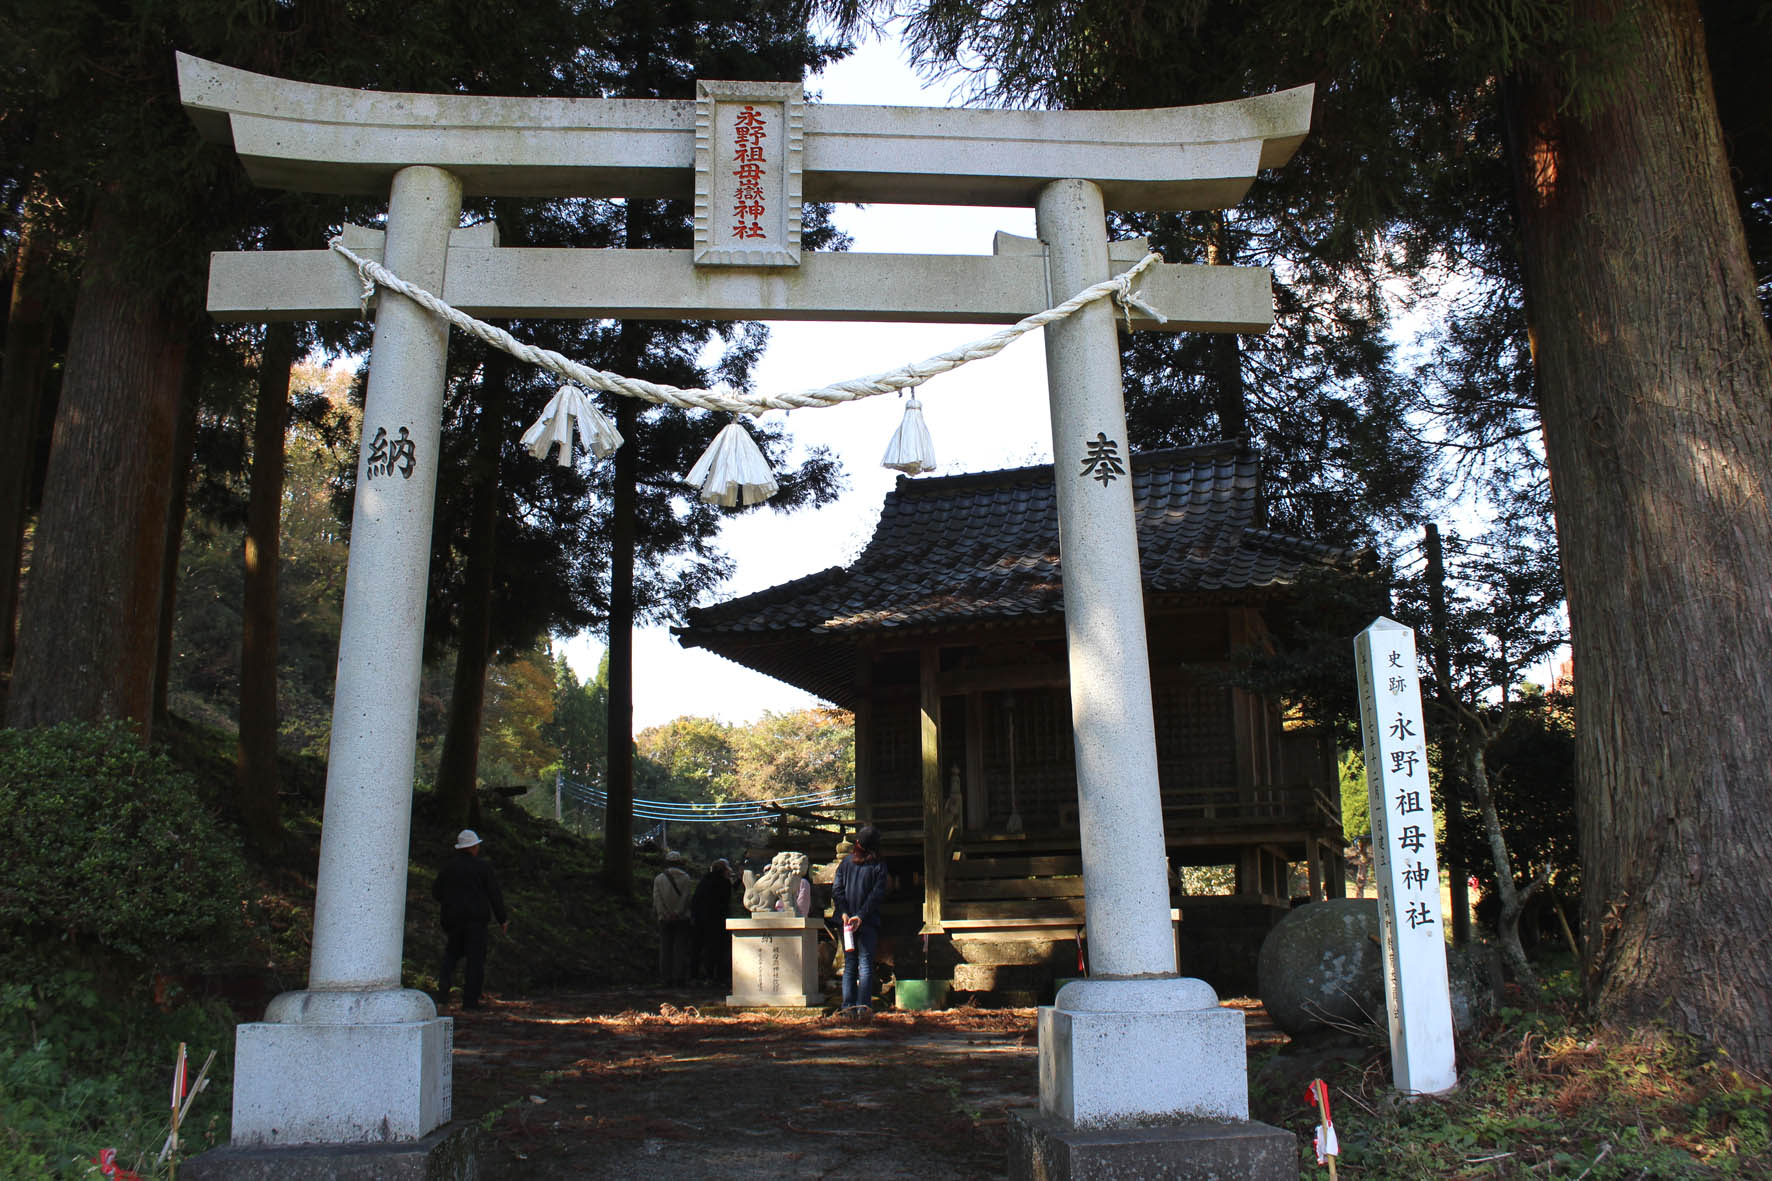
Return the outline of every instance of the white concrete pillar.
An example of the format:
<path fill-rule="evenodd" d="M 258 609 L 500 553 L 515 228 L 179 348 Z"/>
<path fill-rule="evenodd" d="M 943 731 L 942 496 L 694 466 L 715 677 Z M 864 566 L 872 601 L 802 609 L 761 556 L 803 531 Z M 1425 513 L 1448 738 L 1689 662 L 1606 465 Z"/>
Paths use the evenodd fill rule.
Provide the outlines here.
<path fill-rule="evenodd" d="M 1178 976 L 1171 918 L 1138 549 L 1117 336 L 1111 303 L 1099 302 L 1045 329 L 1076 760 L 1090 976 L 1066 985 L 1038 1017 L 1041 1113 L 1071 1128 L 1138 1126 L 1192 1118 L 1247 1120 L 1247 1082 L 1242 1014 L 1220 1006 L 1209 984 Z M 1043 187 L 1036 206 L 1037 233 L 1046 246 L 1051 300 L 1055 303 L 1110 276 L 1103 200 L 1094 183 L 1067 179 Z"/>
<path fill-rule="evenodd" d="M 345 590 L 308 989 L 397 989 L 400 979 L 422 643 L 449 326 L 403 297 L 385 292 L 378 298 Z M 460 217 L 461 183 L 444 170 L 421 165 L 400 170 L 392 185 L 384 264 L 395 273 L 428 290 L 442 290 L 449 237 Z"/>
<path fill-rule="evenodd" d="M 1118 343 L 1112 302 L 1099 301 L 1045 330 L 1076 760 L 1091 978 L 1151 978 L 1176 974 L 1140 569 Z M 1046 185 L 1036 203 L 1037 234 L 1046 245 L 1051 300 L 1054 304 L 1110 276 L 1104 208 L 1099 188 L 1090 181 L 1065 180 Z"/>
<path fill-rule="evenodd" d="M 232 1136 L 233 1145 L 346 1144 L 417 1140 L 452 1118 L 451 1025 L 425 993 L 400 987 L 421 651 L 446 363 L 447 326 L 403 297 L 384 293 L 378 302 L 343 612 L 308 988 L 273 998 L 262 1021 L 237 1027 Z M 416 165 L 395 174 L 384 257 L 393 272 L 430 290 L 442 290 L 449 237 L 459 218 L 462 185 L 450 172 Z"/>

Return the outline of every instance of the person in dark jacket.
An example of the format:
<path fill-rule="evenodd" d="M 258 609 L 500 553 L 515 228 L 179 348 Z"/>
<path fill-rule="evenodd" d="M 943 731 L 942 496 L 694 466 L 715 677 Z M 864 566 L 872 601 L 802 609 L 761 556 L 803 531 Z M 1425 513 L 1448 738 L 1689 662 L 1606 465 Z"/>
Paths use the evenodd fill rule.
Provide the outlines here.
<path fill-rule="evenodd" d="M 485 959 L 488 945 L 488 924 L 495 919 L 506 932 L 509 924 L 500 888 L 490 863 L 481 857 L 481 840 L 473 830 L 463 830 L 457 838 L 454 854 L 439 873 L 433 887 L 433 896 L 441 905 L 441 922 L 448 938 L 439 977 L 439 1004 L 447 1004 L 455 965 L 465 959 L 463 1008 L 481 1009 Z"/>
<path fill-rule="evenodd" d="M 707 981 L 722 985 L 729 984 L 731 967 L 730 934 L 726 926 L 732 904 L 734 876 L 727 859 L 716 859 L 697 885 L 691 900 L 691 915 L 695 930 L 696 948 L 694 960 L 696 971 Z"/>
<path fill-rule="evenodd" d="M 874 979 L 873 961 L 879 937 L 881 904 L 887 891 L 887 868 L 879 856 L 880 833 L 873 825 L 866 825 L 857 833 L 851 853 L 837 868 L 833 890 L 833 902 L 839 918 L 845 947 L 841 1013 L 859 1018 L 870 1016 Z"/>

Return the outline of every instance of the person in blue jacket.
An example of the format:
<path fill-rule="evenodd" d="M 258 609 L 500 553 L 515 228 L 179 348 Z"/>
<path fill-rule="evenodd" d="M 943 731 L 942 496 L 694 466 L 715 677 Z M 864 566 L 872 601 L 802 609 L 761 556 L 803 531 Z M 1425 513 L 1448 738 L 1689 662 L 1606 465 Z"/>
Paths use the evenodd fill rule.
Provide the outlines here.
<path fill-rule="evenodd" d="M 881 904 L 887 891 L 886 865 L 879 857 L 880 834 L 877 828 L 867 824 L 857 833 L 851 853 L 837 868 L 833 891 L 833 900 L 845 937 L 845 948 L 841 1014 L 864 1018 L 870 1015 L 874 980 L 874 957 L 879 937 Z"/>

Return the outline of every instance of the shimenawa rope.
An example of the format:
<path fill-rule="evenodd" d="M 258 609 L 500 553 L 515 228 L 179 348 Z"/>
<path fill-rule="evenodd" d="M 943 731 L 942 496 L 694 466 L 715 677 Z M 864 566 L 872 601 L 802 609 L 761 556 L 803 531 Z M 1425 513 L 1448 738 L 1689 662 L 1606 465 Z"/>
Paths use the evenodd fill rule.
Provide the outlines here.
<path fill-rule="evenodd" d="M 506 331 L 464 313 L 427 290 L 404 281 L 381 264 L 360 256 L 345 245 L 341 236 L 331 239 L 330 247 L 355 265 L 362 283 L 365 306 L 377 284 L 400 293 L 452 325 L 522 360 L 587 388 L 678 407 L 757 415 L 773 409 L 819 408 L 916 387 L 932 377 L 995 354 L 1026 333 L 1065 318 L 1100 299 L 1113 298 L 1129 321 L 1134 308 L 1162 323 L 1166 317 L 1133 294 L 1134 281 L 1163 258 L 1154 250 L 1118 276 L 1091 286 L 1052 308 L 1029 316 L 985 338 L 887 372 L 842 381 L 798 393 L 757 396 L 660 384 L 590 368 L 558 353 L 519 341 Z M 543 456 L 555 441 L 570 448 L 571 426 L 560 429 L 552 420 L 554 409 L 566 404 L 559 395 L 524 437 Z M 731 505 L 735 492 L 732 481 L 721 482 L 721 471 L 713 470 L 703 488 L 702 498 Z M 731 451 L 734 443 L 723 430 L 726 450 Z M 749 454 L 742 456 L 745 468 L 753 467 Z M 696 470 L 710 467 L 707 455 Z M 909 460 L 900 460 L 901 471 L 911 466 Z M 920 408 L 912 398 L 910 409 Z"/>

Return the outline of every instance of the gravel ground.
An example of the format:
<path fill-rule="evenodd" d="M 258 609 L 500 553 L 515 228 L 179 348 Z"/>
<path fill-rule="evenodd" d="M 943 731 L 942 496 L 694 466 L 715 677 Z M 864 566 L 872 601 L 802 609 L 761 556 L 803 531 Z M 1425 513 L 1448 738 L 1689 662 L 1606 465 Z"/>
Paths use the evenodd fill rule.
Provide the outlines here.
<path fill-rule="evenodd" d="M 654 992 L 579 993 L 490 1003 L 480 1011 L 445 1010 L 456 1019 L 454 1115 L 480 1122 L 491 1134 L 479 1162 L 485 1178 L 625 1177 L 630 1178 L 992 1178 L 1006 1175 L 1006 1111 L 1038 1104 L 1034 1010 L 955 1009 L 929 1013 L 882 1012 L 862 1024 L 805 1012 L 733 1013 L 702 993 Z"/>

